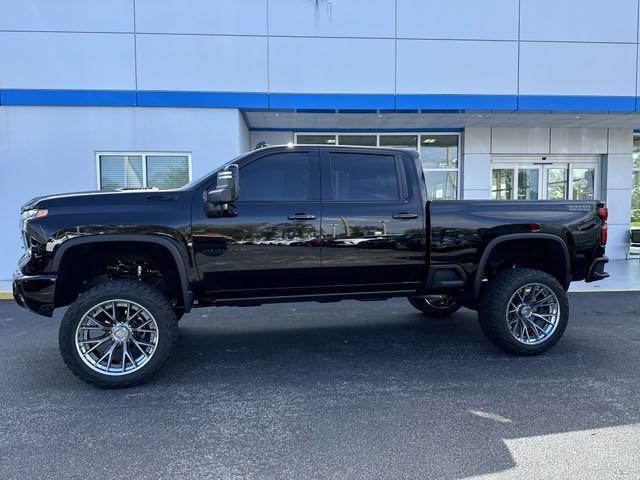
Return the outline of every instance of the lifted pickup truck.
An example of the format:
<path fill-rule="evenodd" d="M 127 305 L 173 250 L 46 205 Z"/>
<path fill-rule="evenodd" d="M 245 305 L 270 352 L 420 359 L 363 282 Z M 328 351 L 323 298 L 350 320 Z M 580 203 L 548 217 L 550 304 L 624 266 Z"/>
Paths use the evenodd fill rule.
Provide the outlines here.
<path fill-rule="evenodd" d="M 428 316 L 444 317 L 463 307 L 477 310 L 482 331 L 497 345 L 513 354 L 530 355 L 544 352 L 558 341 L 567 326 L 569 308 L 566 292 L 572 280 L 594 281 L 606 277 L 607 210 L 600 201 L 428 201 L 423 172 L 417 152 L 398 149 L 318 146 L 277 146 L 256 150 L 243 155 L 210 174 L 177 190 L 92 192 L 34 198 L 22 207 L 21 227 L 25 250 L 12 284 L 17 303 L 37 313 L 50 317 L 55 308 L 69 305 L 60 325 L 59 344 L 64 361 L 79 378 L 100 387 L 120 387 L 143 383 L 163 366 L 176 342 L 178 318 L 195 306 L 252 306 L 269 302 L 371 300 L 407 297 L 411 305 Z"/>

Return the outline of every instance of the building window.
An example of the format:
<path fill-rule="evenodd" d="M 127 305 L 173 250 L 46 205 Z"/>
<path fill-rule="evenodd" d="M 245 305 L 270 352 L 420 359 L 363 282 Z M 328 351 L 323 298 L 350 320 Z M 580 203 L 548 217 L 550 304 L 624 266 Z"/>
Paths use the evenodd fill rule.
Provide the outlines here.
<path fill-rule="evenodd" d="M 632 190 L 631 220 L 632 227 L 640 227 L 640 137 L 634 137 L 633 152 Z"/>
<path fill-rule="evenodd" d="M 354 146 L 374 146 L 412 149 L 419 153 L 426 181 L 428 199 L 449 200 L 458 199 L 459 157 L 459 148 L 460 136 L 455 133 L 373 133 L 362 134 L 345 132 L 340 134 L 295 134 L 295 140 L 297 144 L 347 145 Z"/>
<path fill-rule="evenodd" d="M 424 134 L 420 135 L 419 152 L 427 184 L 427 190 L 431 199 L 440 199 L 449 200 L 457 198 L 458 184 L 458 147 L 459 137 L 456 135 L 434 135 Z"/>
<path fill-rule="evenodd" d="M 98 173 L 98 189 L 103 190 L 129 189 L 156 188 L 162 190 L 182 187 L 191 180 L 191 154 L 180 153 L 102 152 L 96 154 Z"/>

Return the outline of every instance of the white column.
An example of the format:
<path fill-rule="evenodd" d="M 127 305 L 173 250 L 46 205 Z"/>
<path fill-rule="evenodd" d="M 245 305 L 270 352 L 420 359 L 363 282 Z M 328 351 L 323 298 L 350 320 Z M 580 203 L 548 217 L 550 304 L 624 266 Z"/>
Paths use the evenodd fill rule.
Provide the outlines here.
<path fill-rule="evenodd" d="M 609 230 L 606 252 L 610 259 L 620 259 L 625 257 L 626 249 L 628 242 L 628 234 L 630 225 L 631 203 L 633 133 L 632 129 L 609 129 L 607 154 L 603 160 L 602 196 L 606 202 L 609 212 L 609 218 L 608 222 Z"/>
<path fill-rule="evenodd" d="M 483 127 L 469 127 L 464 129 L 464 142 L 462 168 L 462 199 L 490 199 L 491 195 L 491 129 Z"/>

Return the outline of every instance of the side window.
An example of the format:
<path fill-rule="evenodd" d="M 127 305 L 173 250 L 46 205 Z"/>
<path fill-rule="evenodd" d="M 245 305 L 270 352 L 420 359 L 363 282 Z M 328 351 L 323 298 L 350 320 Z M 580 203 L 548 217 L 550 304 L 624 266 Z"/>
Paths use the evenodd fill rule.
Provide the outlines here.
<path fill-rule="evenodd" d="M 331 199 L 341 201 L 396 201 L 400 199 L 399 185 L 395 157 L 390 155 L 347 153 L 330 153 L 329 158 L 331 184 L 333 195 Z"/>
<path fill-rule="evenodd" d="M 309 154 L 304 152 L 293 152 L 289 153 L 278 153 L 263 157 L 241 168 L 240 173 L 240 201 L 303 201 L 312 199 L 312 189 L 313 162 Z"/>

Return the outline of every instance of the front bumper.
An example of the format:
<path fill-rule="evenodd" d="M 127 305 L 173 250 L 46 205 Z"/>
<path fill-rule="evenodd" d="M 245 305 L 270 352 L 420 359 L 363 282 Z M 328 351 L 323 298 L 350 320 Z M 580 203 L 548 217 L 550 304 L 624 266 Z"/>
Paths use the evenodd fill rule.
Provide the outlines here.
<path fill-rule="evenodd" d="M 13 274 L 13 295 L 17 303 L 22 307 L 44 316 L 51 317 L 54 309 L 54 300 L 56 279 L 56 275 L 40 275 L 28 276 L 19 272 Z"/>
<path fill-rule="evenodd" d="M 608 273 L 604 271 L 604 266 L 608 261 L 608 257 L 604 256 L 603 257 L 599 257 L 594 260 L 589 268 L 585 281 L 587 283 L 601 280 L 610 276 Z"/>

